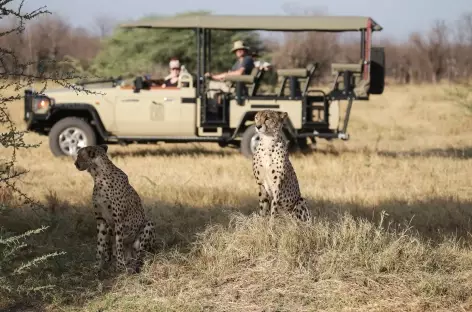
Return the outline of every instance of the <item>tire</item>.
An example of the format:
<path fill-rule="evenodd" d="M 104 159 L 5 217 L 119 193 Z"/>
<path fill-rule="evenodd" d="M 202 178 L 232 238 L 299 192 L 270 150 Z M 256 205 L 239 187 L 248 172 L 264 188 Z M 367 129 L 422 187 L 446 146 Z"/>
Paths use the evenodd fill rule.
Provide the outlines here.
<path fill-rule="evenodd" d="M 294 154 L 298 152 L 305 153 L 309 152 L 310 151 L 310 147 L 305 138 L 299 138 L 295 140 L 293 140 L 293 139 L 288 142 L 288 150 L 290 154 Z"/>
<path fill-rule="evenodd" d="M 259 135 L 257 134 L 255 129 L 255 125 L 250 125 L 245 131 L 242 136 L 240 146 L 240 151 L 246 158 L 250 158 L 251 159 L 253 155 L 253 152 L 251 148 L 251 143 L 252 139 Z"/>
<path fill-rule="evenodd" d="M 240 146 L 240 150 L 243 155 L 248 158 L 252 158 L 253 154 L 253 151 L 251 146 L 251 142 L 254 137 L 258 135 L 255 129 L 255 125 L 252 125 L 246 129 L 242 136 Z M 289 141 L 288 146 L 289 153 L 295 152 L 299 150 L 304 151 L 309 149 L 306 139 L 297 139 L 298 145 L 292 140 Z M 287 136 L 284 132 L 283 136 L 285 140 L 287 140 Z"/>
<path fill-rule="evenodd" d="M 298 151 L 303 152 L 301 153 L 308 152 L 310 149 L 310 147 L 308 143 L 306 138 L 299 138 L 298 140 L 297 138 L 298 146 L 293 146 L 293 151 Z M 296 142 L 292 141 L 291 140 L 291 144 L 295 145 L 294 143 Z"/>
<path fill-rule="evenodd" d="M 50 149 L 54 156 L 58 157 L 65 156 L 72 156 L 81 147 L 95 145 L 97 140 L 95 132 L 91 125 L 84 120 L 76 117 L 67 117 L 60 120 L 54 124 L 49 133 L 49 143 Z M 67 139 L 71 142 L 68 144 L 70 153 L 68 153 L 61 148 L 60 140 L 66 137 L 65 131 L 69 129 L 72 133 L 71 137 Z"/>
<path fill-rule="evenodd" d="M 371 66 L 370 73 L 371 79 L 370 84 L 369 93 L 379 95 L 383 93 L 385 85 L 385 52 L 384 47 L 371 47 Z"/>

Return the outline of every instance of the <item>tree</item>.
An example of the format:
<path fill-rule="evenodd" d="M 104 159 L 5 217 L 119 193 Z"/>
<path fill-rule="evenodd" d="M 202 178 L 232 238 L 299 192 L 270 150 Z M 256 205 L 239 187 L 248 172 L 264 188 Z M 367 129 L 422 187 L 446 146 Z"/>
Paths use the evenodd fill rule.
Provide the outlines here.
<path fill-rule="evenodd" d="M 105 41 L 103 48 L 94 61 L 92 67 L 95 74 L 106 77 L 113 76 L 134 76 L 140 73 L 152 73 L 155 66 L 167 70 L 169 59 L 177 56 L 189 71 L 196 71 L 196 39 L 194 31 L 177 29 L 118 29 L 113 36 Z M 211 39 L 212 47 L 212 71 L 227 71 L 235 61 L 234 54 L 230 53 L 233 41 L 241 39 L 252 48 L 262 50 L 263 46 L 258 34 L 254 32 L 228 31 L 219 31 L 213 30 Z M 190 12 L 182 15 L 210 14 L 207 12 Z M 159 18 L 154 16 L 149 18 Z"/>
<path fill-rule="evenodd" d="M 116 24 L 116 21 L 112 18 L 108 16 L 104 15 L 100 15 L 95 18 L 95 27 L 98 33 L 98 36 L 102 39 L 103 39 L 111 35 Z"/>
<path fill-rule="evenodd" d="M 11 196 L 15 196 L 26 205 L 31 205 L 37 208 L 43 207 L 39 202 L 31 198 L 20 189 L 15 183 L 29 171 L 16 167 L 16 155 L 18 150 L 37 147 L 38 145 L 27 144 L 24 139 L 25 131 L 18 130 L 8 111 L 8 104 L 24 99 L 21 91 L 26 87 L 35 84 L 39 89 L 36 93 L 43 93 L 47 85 L 52 82 L 67 88 L 71 88 L 79 92 L 93 93 L 83 88 L 73 85 L 69 82 L 71 79 L 76 80 L 83 77 L 76 76 L 73 72 L 62 73 L 47 70 L 38 74 L 33 69 L 38 63 L 33 61 L 22 61 L 10 47 L 4 45 L 5 42 L 12 42 L 11 37 L 20 36 L 24 32 L 26 23 L 34 19 L 51 13 L 43 7 L 27 13 L 22 13 L 23 1 L 21 1 L 17 8 L 13 9 L 11 7 L 14 0 L 0 0 L 0 19 L 5 20 L 6 18 L 14 22 L 9 24 L 11 28 L 0 31 L 0 42 L 4 44 L 0 45 L 0 145 L 3 149 L 12 151 L 10 157 L 0 159 L 0 192 L 9 192 Z M 12 267 L 11 257 L 26 246 L 22 241 L 29 236 L 44 231 L 47 227 L 29 231 L 21 234 L 16 233 L 5 237 L 8 233 L 4 227 L 0 225 L 0 290 L 6 290 L 10 292 L 29 290 L 25 281 L 17 277 L 32 267 L 52 257 L 59 255 L 61 253 L 52 253 L 33 258 L 28 262 L 16 268 Z M 0 213 L 9 208 L 7 205 L 12 204 L 5 200 L 1 201 Z M 57 62 L 53 61 L 46 63 L 48 69 L 54 68 Z M 9 282 L 16 284 L 11 287 Z"/>
<path fill-rule="evenodd" d="M 319 72 L 326 73 L 335 56 L 339 54 L 341 50 L 339 44 L 339 35 L 335 33 L 317 32 L 310 31 L 296 33 L 284 32 L 284 41 L 273 55 L 273 62 L 282 68 L 299 67 L 305 67 L 311 63 L 319 62 Z M 321 16 L 327 13 L 315 8 L 305 7 L 300 7 L 296 5 L 285 5 L 284 10 L 290 15 L 298 15 Z"/>
<path fill-rule="evenodd" d="M 449 53 L 449 47 L 448 28 L 445 22 L 441 20 L 436 20 L 432 29 L 426 38 L 424 38 L 418 34 L 413 34 L 411 37 L 412 44 L 425 60 L 427 65 L 423 72 L 429 70 L 432 82 L 437 84 L 446 71 L 446 63 Z"/>
<path fill-rule="evenodd" d="M 462 80 L 468 79 L 472 73 L 472 12 L 468 12 L 462 14 L 456 24 L 454 33 L 454 37 L 456 44 L 454 48 L 451 52 L 455 65 L 455 75 Z"/>

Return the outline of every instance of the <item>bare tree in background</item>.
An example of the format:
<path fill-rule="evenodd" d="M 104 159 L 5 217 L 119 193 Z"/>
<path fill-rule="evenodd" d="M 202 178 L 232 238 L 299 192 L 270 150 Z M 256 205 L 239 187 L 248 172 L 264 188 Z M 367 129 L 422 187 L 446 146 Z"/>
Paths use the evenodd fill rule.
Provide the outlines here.
<path fill-rule="evenodd" d="M 98 36 L 102 39 L 111 35 L 115 26 L 116 26 L 116 20 L 108 16 L 104 15 L 100 15 L 95 18 L 95 28 L 96 28 L 98 32 Z"/>
<path fill-rule="evenodd" d="M 15 33 L 14 35 L 0 36 L 0 47 L 5 47 L 15 54 L 16 59 L 21 63 L 34 62 L 38 65 L 48 63 L 52 66 L 51 62 L 55 60 L 58 66 L 57 70 L 66 71 L 74 70 L 77 72 L 83 72 L 87 70 L 100 49 L 100 38 L 87 29 L 79 27 L 74 27 L 65 19 L 60 16 L 45 14 L 37 17 L 25 25 L 25 29 L 20 33 Z M 0 32 L 16 28 L 17 24 L 16 18 L 10 17 L 0 25 Z M 29 66 L 29 73 L 36 73 L 40 66 Z M 63 60 L 70 60 L 70 63 L 62 63 Z"/>
<path fill-rule="evenodd" d="M 455 82 L 451 89 L 446 91 L 448 96 L 453 100 L 466 109 L 468 113 L 472 114 L 472 84 L 470 80 L 472 73 L 472 11 L 461 15 L 456 24 L 454 35 L 455 42 L 454 43 L 453 49 L 451 49 L 451 60 L 453 61 Z"/>
<path fill-rule="evenodd" d="M 335 33 L 311 32 L 306 32 L 294 33 L 286 32 L 284 35 L 284 43 L 278 46 L 277 50 L 273 55 L 273 62 L 282 67 L 305 67 L 307 64 L 317 62 L 319 63 L 321 72 L 326 71 L 332 60 L 334 55 L 336 55 L 340 52 L 338 39 L 339 35 Z M 300 15 L 319 16 L 324 15 L 324 12 L 316 8 L 305 8 L 294 5 L 285 5 L 284 10 L 290 15 Z"/>
<path fill-rule="evenodd" d="M 5 158 L 0 155 L 0 213 L 16 205 L 29 205 L 35 208 L 44 208 L 40 202 L 31 198 L 16 185 L 28 171 L 16 166 L 17 150 L 33 148 L 39 146 L 26 143 L 24 138 L 25 132 L 18 129 L 8 111 L 9 104 L 18 105 L 20 100 L 24 98 L 23 91 L 26 87 L 35 85 L 36 93 L 43 93 L 48 84 L 52 82 L 79 92 L 93 93 L 83 88 L 74 85 L 69 81 L 82 78 L 71 72 L 45 71 L 38 74 L 30 68 L 37 66 L 37 62 L 31 61 L 25 61 L 17 56 L 16 52 L 22 51 L 12 49 L 5 43 L 18 41 L 19 44 L 24 44 L 22 35 L 25 30 L 26 23 L 34 19 L 51 13 L 43 7 L 26 13 L 22 11 L 24 1 L 22 1 L 14 8 L 16 0 L 0 0 L 0 20 L 10 19 L 9 28 L 0 30 L 0 146 L 5 150 L 10 150 L 11 154 Z M 29 256 L 22 251 L 28 246 L 26 242 L 29 237 L 40 233 L 46 230 L 47 226 L 17 234 L 5 236 L 5 229 L 0 225 L 0 298 L 4 298 L 12 296 L 21 302 L 25 294 L 32 294 L 48 288 L 54 285 L 40 285 L 32 279 L 28 279 L 25 273 L 50 259 L 64 254 L 64 252 L 50 252 L 46 254 L 36 251 L 28 259 L 18 266 L 18 262 L 14 259 L 21 253 L 23 258 Z M 60 34 L 50 37 L 53 44 L 59 46 L 61 42 Z M 47 68 L 54 69 L 59 62 L 51 61 Z"/>
<path fill-rule="evenodd" d="M 426 62 L 427 67 L 422 70 L 423 74 L 429 71 L 433 83 L 439 82 L 447 70 L 447 66 L 446 62 L 449 55 L 449 40 L 448 27 L 444 21 L 440 20 L 441 21 L 435 21 L 433 28 L 425 38 L 422 36 L 416 33 L 411 36 L 411 41 L 413 46 Z"/>
<path fill-rule="evenodd" d="M 451 52 L 453 60 L 455 61 L 456 69 L 455 75 L 459 77 L 459 79 L 464 80 L 469 78 L 472 73 L 472 12 L 462 14 L 456 24 L 454 33 L 455 45 Z"/>
<path fill-rule="evenodd" d="M 17 56 L 14 50 L 3 44 L 0 48 L 0 129 L 0 144 L 3 148 L 11 149 L 11 157 L 7 159 L 0 159 L 0 187 L 3 191 L 7 189 L 15 193 L 26 203 L 40 205 L 20 190 L 15 182 L 28 171 L 15 168 L 16 156 L 18 149 L 36 147 L 37 145 L 26 144 L 24 140 L 25 131 L 18 130 L 8 111 L 8 104 L 24 99 L 23 91 L 25 87 L 36 85 L 37 93 L 43 93 L 48 84 L 52 82 L 67 88 L 71 88 L 78 92 L 82 91 L 88 93 L 92 93 L 82 87 L 77 86 L 70 82 L 83 78 L 72 72 L 60 72 L 52 70 L 38 73 L 30 68 L 38 66 L 38 62 L 32 61 L 24 61 Z M 15 0 L 0 0 L 0 16 L 2 20 L 9 18 L 15 21 L 9 29 L 0 32 L 0 42 L 11 42 L 20 36 L 24 32 L 26 23 L 34 19 L 51 13 L 43 7 L 23 14 L 23 1 L 14 9 L 10 8 Z M 61 38 L 58 32 L 55 36 L 50 36 L 51 44 L 59 46 Z M 45 62 L 50 69 L 54 69 L 59 62 L 53 60 Z M 66 29 L 64 25 L 62 30 Z"/>

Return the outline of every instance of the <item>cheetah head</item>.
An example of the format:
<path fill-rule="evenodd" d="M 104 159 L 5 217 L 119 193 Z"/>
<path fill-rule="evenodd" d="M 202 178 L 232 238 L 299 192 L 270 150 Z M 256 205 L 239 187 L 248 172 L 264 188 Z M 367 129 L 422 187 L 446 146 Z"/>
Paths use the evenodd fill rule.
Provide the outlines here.
<path fill-rule="evenodd" d="M 281 131 L 284 122 L 288 114 L 285 112 L 269 110 L 258 111 L 254 118 L 255 124 L 256 132 L 260 134 L 272 136 L 275 135 Z"/>
<path fill-rule="evenodd" d="M 87 146 L 79 149 L 77 153 L 75 162 L 74 163 L 75 167 L 80 171 L 88 170 L 92 165 L 97 165 L 103 157 L 107 157 L 108 146 L 104 144 L 100 145 L 92 146 Z"/>

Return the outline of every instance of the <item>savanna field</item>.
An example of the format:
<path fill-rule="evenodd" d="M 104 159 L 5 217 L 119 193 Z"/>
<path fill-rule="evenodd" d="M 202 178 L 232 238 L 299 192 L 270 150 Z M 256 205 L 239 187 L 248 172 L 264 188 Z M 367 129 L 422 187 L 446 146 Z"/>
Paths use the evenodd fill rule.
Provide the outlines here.
<path fill-rule="evenodd" d="M 216 144 L 174 144 L 109 146 L 109 155 L 115 164 L 127 173 L 131 183 L 142 197 L 147 211 L 157 225 L 159 242 L 157 252 L 147 256 L 143 271 L 136 275 L 109 273 L 99 276 L 95 273 L 95 221 L 91 206 L 92 180 L 88 173 L 77 171 L 70 158 L 54 158 L 49 150 L 47 138 L 32 134 L 26 136 L 27 143 L 43 142 L 40 147 L 21 151 L 17 154 L 18 166 L 31 171 L 16 184 L 27 194 L 41 201 L 47 209 L 23 208 L 7 190 L 0 190 L 0 200 L 11 208 L 0 214 L 0 224 L 6 232 L 16 234 L 45 225 L 49 229 L 28 239 L 28 245 L 13 261 L 20 264 L 32 256 L 61 251 L 66 253 L 41 263 L 27 273 L 18 275 L 11 284 L 36 286 L 37 291 L 22 299 L 0 291 L 0 311 L 323 311 L 472 311 L 472 113 L 446 96 L 448 85 L 426 86 L 388 86 L 382 96 L 372 96 L 369 102 L 355 102 L 349 127 L 351 138 L 348 142 L 319 140 L 316 151 L 291 156 L 303 194 L 309 201 L 315 220 L 313 225 L 298 225 L 281 217 L 271 230 L 262 218 L 252 215 L 257 209 L 257 186 L 252 175 L 251 162 L 234 149 L 220 147 Z M 22 129 L 23 105 L 17 102 L 9 106 L 12 117 Z M 11 150 L 1 148 L 0 159 L 9 157 Z"/>

